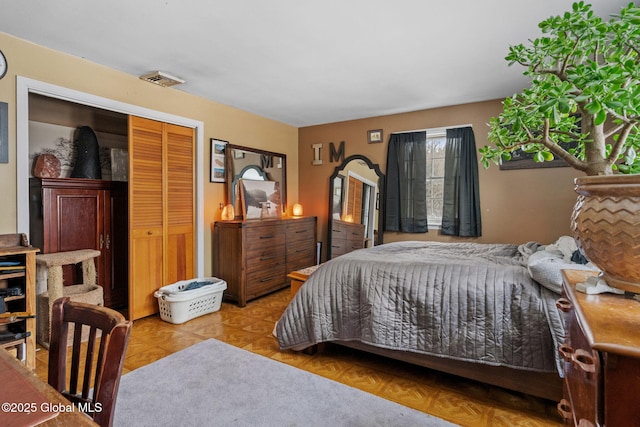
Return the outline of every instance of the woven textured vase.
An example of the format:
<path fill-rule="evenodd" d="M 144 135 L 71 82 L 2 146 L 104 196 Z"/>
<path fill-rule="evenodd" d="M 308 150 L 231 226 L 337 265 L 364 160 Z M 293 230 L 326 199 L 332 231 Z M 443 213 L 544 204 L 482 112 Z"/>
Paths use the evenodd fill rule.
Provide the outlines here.
<path fill-rule="evenodd" d="M 640 293 L 640 175 L 613 175 L 609 176 L 598 176 L 580 177 L 575 180 L 575 187 L 578 197 L 571 219 L 571 228 L 578 245 L 590 261 L 602 270 L 604 279 L 609 286 L 635 293 Z"/>

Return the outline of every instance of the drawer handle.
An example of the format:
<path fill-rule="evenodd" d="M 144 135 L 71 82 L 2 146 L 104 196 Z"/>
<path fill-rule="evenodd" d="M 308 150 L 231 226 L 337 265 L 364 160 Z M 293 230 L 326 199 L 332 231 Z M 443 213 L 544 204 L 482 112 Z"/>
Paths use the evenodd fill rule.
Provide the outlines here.
<path fill-rule="evenodd" d="M 561 311 L 566 313 L 570 311 L 572 307 L 572 305 L 570 301 L 565 298 L 559 298 L 556 302 L 556 307 Z"/>
<path fill-rule="evenodd" d="M 260 239 L 269 239 L 275 237 L 274 235 L 268 235 L 264 236 L 260 236 Z"/>
<path fill-rule="evenodd" d="M 300 233 L 306 233 L 306 230 L 299 230 L 295 232 L 299 234 Z"/>
<path fill-rule="evenodd" d="M 573 360 L 574 356 L 574 349 L 568 345 L 566 344 L 561 344 L 558 349 L 559 352 L 562 357 L 566 362 L 570 362 Z"/>
<path fill-rule="evenodd" d="M 570 420 L 572 420 L 573 416 L 573 413 L 570 402 L 566 399 L 562 399 L 557 405 L 557 410 L 560 415 L 565 421 Z"/>
<path fill-rule="evenodd" d="M 590 373 L 595 373 L 596 369 L 595 362 L 593 355 L 582 349 L 579 349 L 575 351 L 573 358 L 574 362 L 585 372 Z"/>
<path fill-rule="evenodd" d="M 276 257 L 274 256 L 269 256 L 265 257 L 261 257 L 260 260 L 261 261 L 263 261 L 273 259 Z"/>
<path fill-rule="evenodd" d="M 276 276 L 269 276 L 271 277 L 264 278 L 259 281 L 261 282 L 267 282 L 272 280 L 276 278 Z"/>

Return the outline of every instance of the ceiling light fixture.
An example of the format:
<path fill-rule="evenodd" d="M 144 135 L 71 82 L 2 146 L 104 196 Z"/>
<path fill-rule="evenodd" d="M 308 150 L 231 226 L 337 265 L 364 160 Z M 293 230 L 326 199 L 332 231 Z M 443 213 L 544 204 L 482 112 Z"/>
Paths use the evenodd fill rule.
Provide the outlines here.
<path fill-rule="evenodd" d="M 176 77 L 164 72 L 158 71 L 154 71 L 141 76 L 140 75 L 140 79 L 162 86 L 167 87 L 185 83 L 185 80 Z"/>

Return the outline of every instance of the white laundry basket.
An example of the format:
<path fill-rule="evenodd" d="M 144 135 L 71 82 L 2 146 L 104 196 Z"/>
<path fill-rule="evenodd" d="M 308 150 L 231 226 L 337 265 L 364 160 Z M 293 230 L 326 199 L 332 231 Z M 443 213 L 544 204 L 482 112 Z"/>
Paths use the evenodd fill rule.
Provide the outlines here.
<path fill-rule="evenodd" d="M 217 311 L 220 309 L 223 293 L 227 287 L 227 283 L 221 279 L 213 277 L 207 277 L 180 281 L 170 285 L 162 287 L 153 294 L 158 300 L 160 315 L 161 319 L 167 322 L 175 324 L 180 324 L 199 316 Z M 198 288 L 189 290 L 183 290 L 194 282 L 206 282 L 207 284 Z"/>

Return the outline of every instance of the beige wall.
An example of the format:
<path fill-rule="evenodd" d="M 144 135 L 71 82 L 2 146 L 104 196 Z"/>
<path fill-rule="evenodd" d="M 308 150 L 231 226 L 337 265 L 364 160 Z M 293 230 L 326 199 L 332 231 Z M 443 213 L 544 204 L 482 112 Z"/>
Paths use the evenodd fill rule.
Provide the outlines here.
<path fill-rule="evenodd" d="M 9 103 L 9 164 L 0 164 L 0 178 L 4 208 L 0 214 L 0 233 L 16 232 L 16 75 L 163 112 L 201 121 L 205 124 L 204 162 L 205 166 L 205 274 L 211 273 L 211 222 L 220 218 L 219 203 L 226 201 L 224 184 L 209 183 L 209 137 L 227 140 L 233 143 L 287 154 L 287 194 L 289 206 L 298 201 L 304 205 L 305 214 L 319 217 L 319 239 L 326 243 L 329 177 L 338 163 L 329 163 L 329 142 L 345 141 L 345 157 L 354 154 L 362 154 L 379 164 L 384 173 L 388 137 L 391 132 L 468 124 L 473 124 L 478 148 L 487 143 L 487 121 L 501 111 L 500 101 L 493 101 L 315 126 L 298 129 L 233 108 L 184 93 L 177 89 L 164 88 L 141 81 L 136 77 L 14 38 L 0 32 L 0 44 L 9 64 L 9 72 L 0 82 L 0 101 Z M 569 231 L 569 217 L 575 198 L 572 182 L 578 173 L 568 168 L 503 171 L 493 167 L 487 170 L 480 168 L 481 205 L 483 218 L 483 236 L 477 241 L 490 242 L 522 242 L 530 240 L 548 242 Z M 385 242 L 412 239 L 421 240 L 449 240 L 432 231 L 424 235 L 385 233 Z M 312 167 L 313 153 L 311 144 L 323 143 L 322 156 L 325 164 Z M 367 130 L 384 129 L 383 143 L 367 144 Z"/>
<path fill-rule="evenodd" d="M 227 140 L 233 143 L 287 154 L 287 196 L 289 201 L 296 201 L 298 192 L 298 134 L 296 128 L 217 103 L 187 94 L 175 88 L 164 88 L 143 81 L 134 76 L 101 66 L 91 62 L 55 51 L 0 33 L 0 46 L 9 64 L 8 74 L 0 81 L 0 101 L 9 103 L 9 164 L 0 164 L 1 195 L 4 207 L 0 212 L 0 233 L 13 233 L 17 231 L 16 170 L 16 75 L 154 110 L 204 122 L 204 152 L 197 154 L 204 157 L 205 173 L 204 181 L 205 253 L 204 258 L 205 274 L 211 274 L 211 222 L 220 218 L 219 203 L 225 201 L 225 184 L 209 183 L 209 160 L 210 156 L 209 137 Z"/>
<path fill-rule="evenodd" d="M 339 162 L 329 163 L 329 143 L 333 142 L 337 148 L 341 140 L 345 142 L 345 157 L 355 154 L 365 155 L 385 173 L 386 165 L 387 143 L 390 133 L 402 131 L 472 124 L 478 148 L 487 145 L 488 118 L 498 115 L 501 110 L 501 101 L 490 101 L 442 108 L 307 127 L 299 129 L 300 172 L 299 201 L 303 204 L 306 214 L 319 216 L 319 238 L 326 243 L 329 194 L 329 178 Z M 580 174 L 569 167 L 503 171 L 495 166 L 485 170 L 481 165 L 479 172 L 483 235 L 473 241 L 520 243 L 530 241 L 551 242 L 561 235 L 569 233 L 570 214 L 576 198 L 573 188 L 573 179 Z M 448 241 L 453 240 L 433 230 L 425 234 L 384 233 L 384 242 L 403 240 L 431 240 Z M 367 130 L 383 129 L 383 143 L 367 144 Z M 323 144 L 322 153 L 323 165 L 312 166 L 313 155 L 312 144 Z"/>

